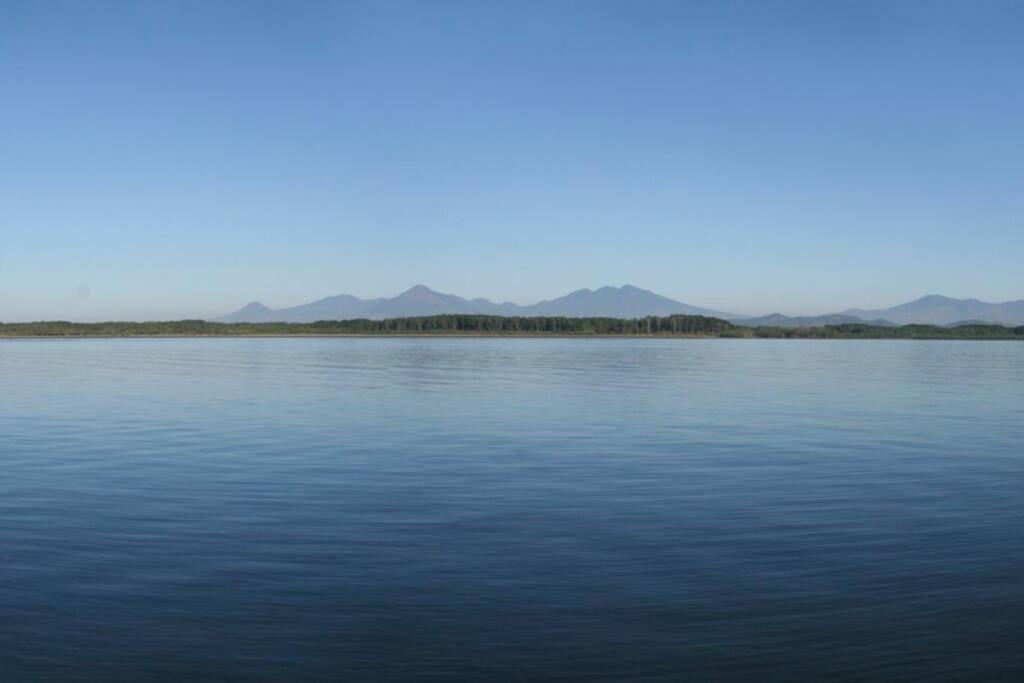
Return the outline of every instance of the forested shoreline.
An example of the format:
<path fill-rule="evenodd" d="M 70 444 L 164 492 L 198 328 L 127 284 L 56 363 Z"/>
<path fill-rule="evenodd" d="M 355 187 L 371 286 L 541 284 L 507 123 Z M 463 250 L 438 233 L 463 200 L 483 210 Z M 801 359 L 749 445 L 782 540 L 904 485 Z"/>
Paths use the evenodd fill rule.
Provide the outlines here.
<path fill-rule="evenodd" d="M 438 315 L 380 320 L 361 319 L 307 323 L 223 323 L 194 320 L 155 322 L 123 322 L 77 323 L 58 321 L 23 323 L 0 323 L 0 337 L 11 338 L 45 337 L 52 338 L 185 336 L 192 337 L 350 335 L 560 336 L 691 337 L 728 338 L 831 339 L 965 339 L 1024 340 L 1024 326 L 1011 328 L 998 325 L 974 324 L 951 327 L 927 325 L 911 325 L 892 327 L 863 324 L 848 324 L 790 328 L 739 326 L 719 318 L 682 315 L 628 319 L 597 317 L 512 317 L 481 315 Z"/>

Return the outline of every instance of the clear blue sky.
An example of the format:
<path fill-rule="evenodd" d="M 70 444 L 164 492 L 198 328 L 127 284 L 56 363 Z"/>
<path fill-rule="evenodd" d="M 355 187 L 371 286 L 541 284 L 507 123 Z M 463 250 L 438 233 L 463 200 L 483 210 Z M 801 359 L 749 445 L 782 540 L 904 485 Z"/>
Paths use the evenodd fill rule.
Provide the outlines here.
<path fill-rule="evenodd" d="M 194 317 L 223 314 L 255 299 L 277 307 L 337 294 L 392 295 L 417 282 L 458 294 L 528 303 L 586 286 L 631 283 L 697 305 L 743 313 L 813 313 L 896 304 L 927 293 L 998 300 L 1024 298 L 1024 2 L 718 1 L 288 2 L 0 0 L 0 320 Z"/>

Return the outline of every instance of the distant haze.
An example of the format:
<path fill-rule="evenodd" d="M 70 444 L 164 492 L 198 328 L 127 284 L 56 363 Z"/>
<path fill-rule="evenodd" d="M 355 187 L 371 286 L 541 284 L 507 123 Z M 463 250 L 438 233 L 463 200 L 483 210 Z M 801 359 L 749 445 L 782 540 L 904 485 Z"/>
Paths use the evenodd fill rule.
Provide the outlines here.
<path fill-rule="evenodd" d="M 1024 324 L 1024 302 L 986 303 L 974 299 L 960 300 L 931 294 L 915 301 L 880 310 L 853 310 L 828 315 L 793 317 L 777 314 L 754 318 L 710 309 L 674 300 L 631 285 L 619 287 L 604 286 L 595 290 L 584 288 L 556 298 L 524 306 L 509 302 L 497 303 L 481 297 L 469 299 L 456 295 L 437 292 L 423 285 L 417 285 L 391 298 L 362 299 L 347 294 L 331 296 L 301 305 L 274 310 L 259 302 L 252 302 L 235 312 L 216 319 L 221 322 L 309 322 L 360 318 L 379 319 L 446 314 L 478 314 L 493 315 L 639 318 L 644 316 L 697 315 L 725 318 L 744 325 L 793 327 L 830 325 L 863 322 L 882 325 L 901 325 L 913 323 L 947 325 L 969 322 L 981 322 L 1014 325 Z"/>
<path fill-rule="evenodd" d="M 223 322 L 313 322 L 318 320 L 362 318 L 377 319 L 444 314 L 478 314 L 520 316 L 550 316 L 631 318 L 644 316 L 681 314 L 729 317 L 734 315 L 685 304 L 630 285 L 618 288 L 607 286 L 596 290 L 582 289 L 552 300 L 547 300 L 528 306 L 521 306 L 510 302 L 498 303 L 480 297 L 470 300 L 456 295 L 437 292 L 423 285 L 417 285 L 392 298 L 363 300 L 347 295 L 334 296 L 291 308 L 273 310 L 256 301 L 234 313 L 218 319 Z"/>

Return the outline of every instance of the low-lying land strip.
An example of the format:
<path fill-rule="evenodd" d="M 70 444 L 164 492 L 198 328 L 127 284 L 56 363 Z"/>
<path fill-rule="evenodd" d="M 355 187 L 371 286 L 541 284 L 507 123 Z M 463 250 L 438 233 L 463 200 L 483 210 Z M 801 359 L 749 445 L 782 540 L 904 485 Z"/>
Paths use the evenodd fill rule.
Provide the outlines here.
<path fill-rule="evenodd" d="M 511 317 L 480 315 L 437 315 L 383 320 L 362 319 L 308 323 L 222 323 L 193 320 L 158 322 L 124 322 L 76 323 L 59 321 L 24 323 L 0 323 L 0 337 L 11 338 L 149 337 L 322 336 L 460 335 L 465 336 L 587 336 L 836 339 L 901 339 L 1024 340 L 1024 326 L 1012 328 L 998 325 L 976 324 L 948 327 L 928 325 L 882 326 L 867 324 L 847 324 L 792 328 L 740 326 L 718 318 L 681 315 L 627 319 L 596 317 Z"/>

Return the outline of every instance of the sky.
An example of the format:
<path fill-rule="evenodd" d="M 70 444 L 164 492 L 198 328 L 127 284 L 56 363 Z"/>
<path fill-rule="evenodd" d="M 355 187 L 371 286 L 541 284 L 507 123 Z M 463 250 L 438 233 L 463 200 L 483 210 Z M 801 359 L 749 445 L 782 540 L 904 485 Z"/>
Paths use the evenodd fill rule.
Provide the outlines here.
<path fill-rule="evenodd" d="M 630 283 L 688 303 L 741 314 L 811 314 L 894 305 L 931 293 L 996 301 L 1024 298 L 1024 4 L 1016 0 L 803 2 L 796 0 L 411 2 L 0 0 L 0 320 L 173 319 L 223 315 L 253 300 L 281 308 L 331 295 L 392 296 L 419 282 L 445 292 L 526 304 L 585 287 Z"/>

